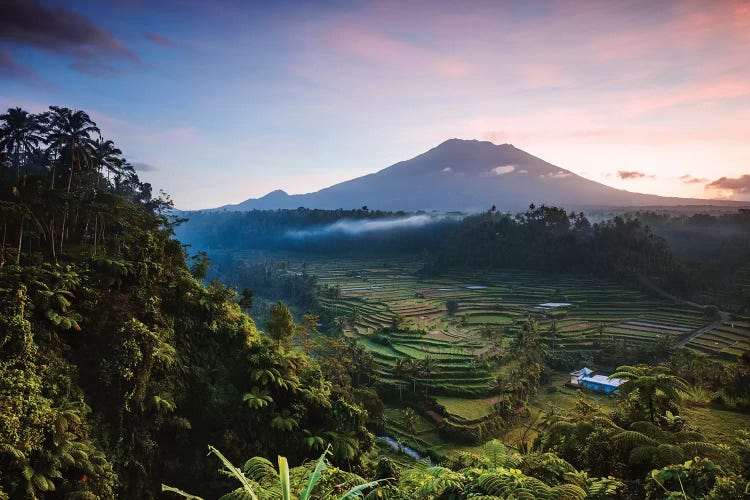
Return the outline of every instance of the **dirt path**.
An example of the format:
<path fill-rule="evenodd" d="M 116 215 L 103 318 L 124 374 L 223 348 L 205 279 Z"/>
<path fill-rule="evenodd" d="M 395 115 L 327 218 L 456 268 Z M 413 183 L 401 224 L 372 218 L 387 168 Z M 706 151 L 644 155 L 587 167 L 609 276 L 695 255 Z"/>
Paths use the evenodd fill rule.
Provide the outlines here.
<path fill-rule="evenodd" d="M 681 304 L 698 309 L 704 310 L 707 306 L 679 298 L 658 287 L 645 277 L 639 275 L 638 277 L 642 284 L 657 294 L 663 297 Z M 730 313 L 718 310 L 719 318 L 707 325 L 693 331 L 679 341 L 678 345 L 684 345 L 691 340 L 696 337 L 721 325 L 730 319 Z"/>
<path fill-rule="evenodd" d="M 678 345 L 684 345 L 691 340 L 696 337 L 708 331 L 720 326 L 730 318 L 729 313 L 723 311 L 719 311 L 720 319 L 718 319 L 708 325 L 698 329 L 692 332 L 678 342 Z"/>

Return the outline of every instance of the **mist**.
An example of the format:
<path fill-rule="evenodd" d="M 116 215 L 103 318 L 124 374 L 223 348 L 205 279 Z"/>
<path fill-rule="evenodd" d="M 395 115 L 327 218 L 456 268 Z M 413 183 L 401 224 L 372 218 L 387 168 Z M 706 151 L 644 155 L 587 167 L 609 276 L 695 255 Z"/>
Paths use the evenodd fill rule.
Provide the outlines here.
<path fill-rule="evenodd" d="M 421 228 L 435 223 L 460 220 L 459 216 L 421 214 L 395 218 L 362 220 L 344 219 L 315 228 L 307 229 L 295 229 L 286 231 L 285 236 L 296 239 L 307 239 L 323 237 L 334 235 L 356 236 L 365 235 L 371 233 Z"/>

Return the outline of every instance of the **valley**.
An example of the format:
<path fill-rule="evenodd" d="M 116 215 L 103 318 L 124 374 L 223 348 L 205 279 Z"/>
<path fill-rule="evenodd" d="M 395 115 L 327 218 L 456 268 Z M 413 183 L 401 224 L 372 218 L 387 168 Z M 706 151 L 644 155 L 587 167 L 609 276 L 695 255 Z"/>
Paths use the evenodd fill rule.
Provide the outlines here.
<path fill-rule="evenodd" d="M 404 446 L 438 462 L 451 450 L 478 450 L 482 442 L 495 436 L 520 449 L 529 447 L 550 418 L 575 406 L 578 390 L 568 385 L 571 371 L 586 366 L 598 366 L 597 373 L 610 373 L 629 356 L 644 356 L 663 346 L 671 350 L 682 344 L 694 351 L 728 363 L 750 350 L 750 318 L 739 315 L 724 320 L 708 316 L 704 309 L 659 296 L 651 291 L 584 274 L 556 273 L 511 269 L 481 271 L 456 269 L 436 275 L 424 274 L 419 259 L 400 257 L 317 257 L 292 253 L 273 256 L 290 275 L 309 274 L 317 279 L 321 316 L 333 322 L 319 327 L 329 333 L 339 328 L 342 334 L 362 345 L 372 357 L 372 379 L 366 383 L 376 388 L 386 403 L 384 414 L 385 434 Z M 545 350 L 554 367 L 539 388 L 511 418 L 501 417 L 503 405 L 510 405 L 502 379 L 509 374 L 508 354 L 517 328 L 529 318 L 535 318 Z M 713 436 L 729 437 L 735 425 L 748 419 L 744 413 L 700 404 L 690 409 L 691 417 L 712 422 Z M 586 390 L 588 400 L 611 411 L 617 403 L 613 397 Z M 413 419 L 404 417 L 405 408 L 418 409 Z M 409 461 L 404 454 L 395 458 Z"/>

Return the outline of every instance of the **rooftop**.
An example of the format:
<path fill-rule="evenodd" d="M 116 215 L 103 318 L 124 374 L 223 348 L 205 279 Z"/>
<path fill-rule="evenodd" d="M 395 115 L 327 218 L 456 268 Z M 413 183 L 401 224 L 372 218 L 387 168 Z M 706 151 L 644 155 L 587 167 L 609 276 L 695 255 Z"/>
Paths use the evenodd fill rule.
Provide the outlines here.
<path fill-rule="evenodd" d="M 604 375 L 595 375 L 591 376 L 585 376 L 580 379 L 583 381 L 587 381 L 609 386 L 618 387 L 624 382 L 620 379 L 613 378 L 611 379 Z"/>

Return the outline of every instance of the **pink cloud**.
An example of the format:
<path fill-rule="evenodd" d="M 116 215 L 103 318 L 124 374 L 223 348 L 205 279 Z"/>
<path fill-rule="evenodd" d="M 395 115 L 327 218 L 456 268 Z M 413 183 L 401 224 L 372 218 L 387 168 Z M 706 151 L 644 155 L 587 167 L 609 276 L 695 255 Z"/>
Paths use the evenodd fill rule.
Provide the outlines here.
<path fill-rule="evenodd" d="M 624 110 L 627 114 L 639 114 L 685 104 L 703 103 L 750 96 L 750 86 L 747 78 L 739 75 L 729 75 L 721 79 L 710 81 L 702 81 L 675 87 L 663 87 L 653 90 L 643 92 L 644 95 L 634 97 L 629 101 L 625 103 Z"/>
<path fill-rule="evenodd" d="M 527 64 L 520 67 L 519 71 L 522 83 L 524 87 L 534 89 L 534 88 L 561 87 L 568 85 L 572 82 L 571 75 L 560 66 L 552 64 Z"/>
<path fill-rule="evenodd" d="M 429 72 L 441 76 L 454 78 L 468 75 L 471 70 L 470 64 L 449 55 L 382 33 L 349 26 L 341 26 L 331 30 L 328 35 L 327 40 L 334 51 L 368 62 L 391 68 L 425 69 Z"/>

